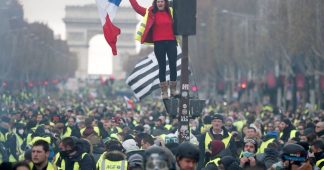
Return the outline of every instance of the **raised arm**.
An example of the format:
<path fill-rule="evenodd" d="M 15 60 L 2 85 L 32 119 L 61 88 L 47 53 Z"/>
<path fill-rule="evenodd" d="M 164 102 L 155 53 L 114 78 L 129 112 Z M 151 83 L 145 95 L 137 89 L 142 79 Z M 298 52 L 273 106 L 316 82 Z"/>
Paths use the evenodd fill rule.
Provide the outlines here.
<path fill-rule="evenodd" d="M 144 16 L 146 12 L 146 8 L 143 7 L 138 4 L 137 0 L 129 0 L 134 10 L 139 14 L 143 16 Z"/>

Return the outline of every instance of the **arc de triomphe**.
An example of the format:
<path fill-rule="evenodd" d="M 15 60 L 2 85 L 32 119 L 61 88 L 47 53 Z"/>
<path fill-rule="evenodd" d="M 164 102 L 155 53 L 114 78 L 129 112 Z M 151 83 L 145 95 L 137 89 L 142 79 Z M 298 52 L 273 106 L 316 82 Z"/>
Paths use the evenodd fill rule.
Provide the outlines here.
<path fill-rule="evenodd" d="M 100 22 L 96 4 L 89 4 L 91 5 L 77 6 L 67 6 L 65 10 L 66 14 L 64 20 L 66 27 L 66 39 L 71 51 L 77 55 L 78 59 L 78 67 L 76 73 L 76 77 L 80 78 L 84 78 L 87 76 L 88 68 L 88 54 L 89 42 L 93 36 L 98 34 L 102 34 L 102 26 Z M 136 51 L 136 47 L 134 39 L 134 35 L 136 26 L 139 21 L 136 17 L 132 8 L 130 7 L 120 7 L 114 20 L 114 24 L 121 29 L 121 33 L 118 37 L 117 46 L 118 52 L 118 56 L 113 56 L 113 73 L 116 78 L 125 78 L 125 73 L 122 68 L 122 63 L 129 54 L 134 54 Z"/>

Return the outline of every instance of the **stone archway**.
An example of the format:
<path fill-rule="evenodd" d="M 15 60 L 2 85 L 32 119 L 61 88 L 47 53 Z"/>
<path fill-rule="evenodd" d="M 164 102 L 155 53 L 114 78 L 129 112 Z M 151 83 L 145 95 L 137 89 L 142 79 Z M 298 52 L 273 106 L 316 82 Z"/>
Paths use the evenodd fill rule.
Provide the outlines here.
<path fill-rule="evenodd" d="M 78 68 L 75 75 L 79 78 L 84 78 L 87 76 L 88 58 L 88 54 L 89 42 L 92 37 L 98 34 L 102 34 L 102 27 L 99 18 L 96 5 L 95 4 L 91 5 L 79 6 L 67 6 L 65 10 L 66 14 L 64 20 L 66 27 L 66 39 L 71 51 L 75 53 L 78 58 Z M 134 54 L 136 51 L 136 47 L 134 39 L 134 35 L 136 27 L 138 20 L 131 7 L 120 7 L 114 20 L 114 23 L 120 28 L 122 32 L 118 39 L 117 45 L 118 53 L 118 57 L 113 57 L 113 73 L 115 77 L 120 78 L 125 78 L 125 72 L 122 67 L 122 62 L 126 59 L 129 54 Z"/>

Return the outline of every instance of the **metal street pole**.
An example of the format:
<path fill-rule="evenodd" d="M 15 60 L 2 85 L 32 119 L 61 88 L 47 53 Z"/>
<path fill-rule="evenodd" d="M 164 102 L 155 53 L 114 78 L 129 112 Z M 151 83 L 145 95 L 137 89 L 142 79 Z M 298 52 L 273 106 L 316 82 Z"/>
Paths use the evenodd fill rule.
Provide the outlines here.
<path fill-rule="evenodd" d="M 188 56 L 188 35 L 183 35 L 182 38 L 182 51 L 181 70 L 180 92 L 180 97 L 179 111 L 179 115 L 178 119 L 179 121 L 178 134 L 179 142 L 181 143 L 184 141 L 189 141 L 190 137 L 190 133 L 189 120 L 190 120 L 189 115 L 189 87 L 189 80 L 188 61 L 189 63 Z"/>

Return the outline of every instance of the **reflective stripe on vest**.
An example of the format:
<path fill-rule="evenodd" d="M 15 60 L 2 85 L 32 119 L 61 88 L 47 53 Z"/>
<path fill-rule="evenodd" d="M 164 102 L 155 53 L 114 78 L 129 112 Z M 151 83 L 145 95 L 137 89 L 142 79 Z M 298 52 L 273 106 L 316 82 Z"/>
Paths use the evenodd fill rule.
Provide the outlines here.
<path fill-rule="evenodd" d="M 63 159 L 61 159 L 60 167 L 58 164 L 57 167 L 57 169 L 60 170 L 66 170 L 65 164 L 65 160 Z M 80 170 L 80 166 L 78 162 L 74 162 L 73 169 L 74 170 Z M 82 160 L 87 153 L 83 153 L 81 157 Z M 59 159 L 54 158 L 57 160 L 53 162 L 57 163 L 55 164 L 57 164 L 58 160 Z"/>
<path fill-rule="evenodd" d="M 70 127 L 68 127 L 67 126 L 66 131 L 61 137 L 61 139 L 62 139 L 66 137 L 70 137 L 72 133 L 72 131 Z"/>
<path fill-rule="evenodd" d="M 127 170 L 127 164 L 126 160 L 118 161 L 112 161 L 104 159 L 102 159 L 101 163 L 98 168 L 100 170 Z"/>
<path fill-rule="evenodd" d="M 141 42 L 142 38 L 143 35 L 145 30 L 148 17 L 149 12 L 149 8 L 147 8 L 146 12 L 143 18 L 140 23 L 140 24 L 136 30 L 135 39 L 136 40 L 140 42 Z M 171 15 L 173 19 L 173 8 L 170 7 L 169 10 L 170 8 Z M 149 44 L 151 43 L 146 43 Z"/>
<path fill-rule="evenodd" d="M 208 150 L 209 150 L 208 147 L 209 143 L 213 140 L 212 138 L 212 134 L 211 136 L 210 132 L 208 132 L 206 133 L 205 142 L 205 151 Z M 228 134 L 229 136 L 223 139 L 222 140 L 223 144 L 224 142 L 225 148 L 227 148 L 232 135 L 229 133 Z"/>
<path fill-rule="evenodd" d="M 264 153 L 264 151 L 268 146 L 268 145 L 274 141 L 276 139 L 273 138 L 271 139 L 267 140 L 269 141 L 262 142 L 258 150 L 257 154 L 262 153 Z"/>
<path fill-rule="evenodd" d="M 323 161 L 324 163 L 324 158 L 321 159 L 317 161 L 316 162 L 316 166 L 320 168 L 321 170 L 324 166 L 320 167 L 320 165 Z"/>
<path fill-rule="evenodd" d="M 288 139 L 291 139 L 296 137 L 297 130 L 291 130 L 290 133 L 290 135 Z M 283 132 L 280 132 L 279 137 L 281 138 L 283 134 Z"/>
<path fill-rule="evenodd" d="M 214 165 L 219 166 L 219 161 L 222 159 L 220 158 L 216 158 L 212 160 L 207 163 L 206 166 L 209 164 L 216 164 Z"/>

